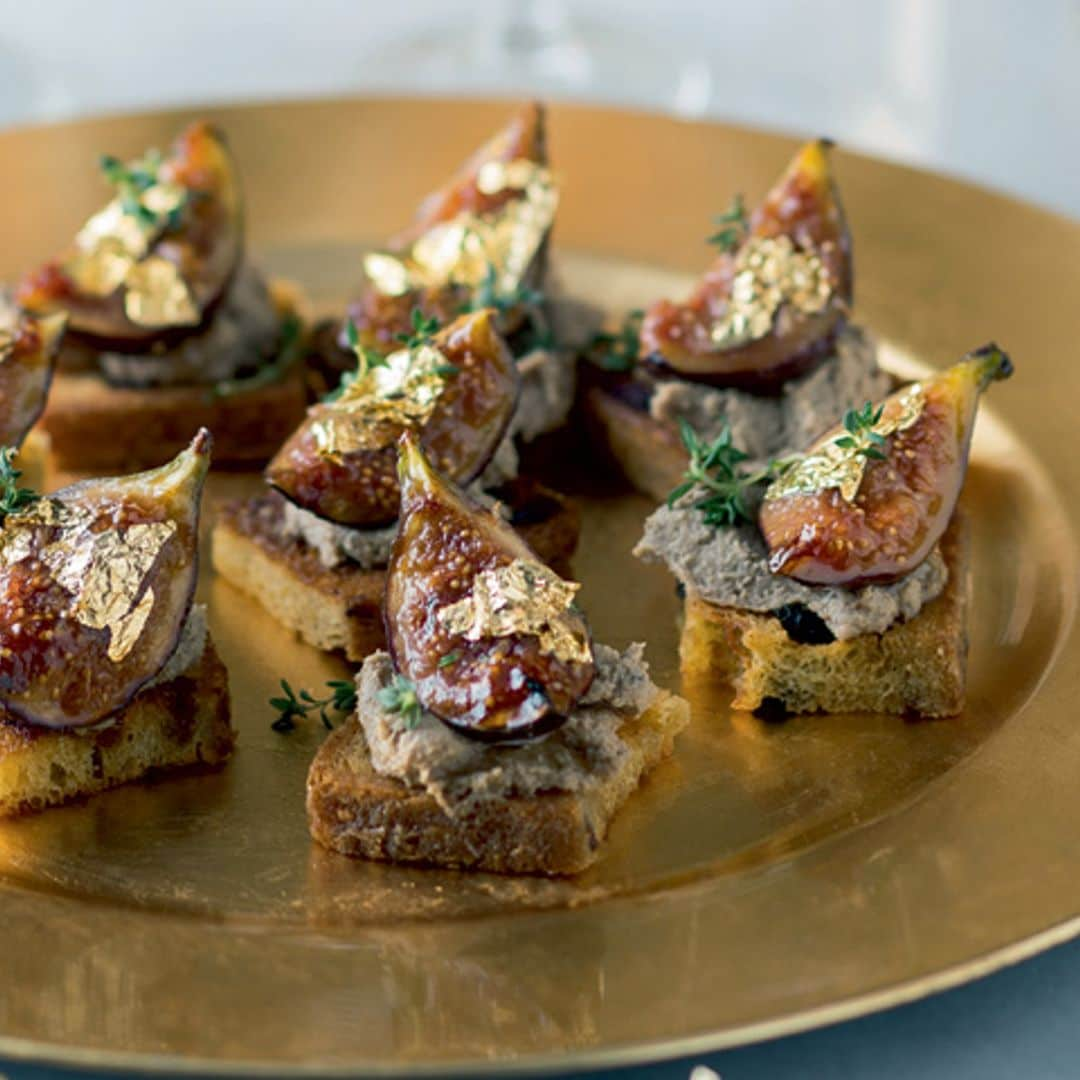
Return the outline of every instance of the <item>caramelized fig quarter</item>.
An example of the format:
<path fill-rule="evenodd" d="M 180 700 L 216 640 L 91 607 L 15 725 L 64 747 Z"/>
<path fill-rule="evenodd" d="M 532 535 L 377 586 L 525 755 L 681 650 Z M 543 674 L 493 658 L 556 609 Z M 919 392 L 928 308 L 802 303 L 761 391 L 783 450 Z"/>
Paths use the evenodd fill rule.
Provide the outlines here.
<path fill-rule="evenodd" d="M 442 471 L 459 483 L 468 483 L 482 472 L 501 441 L 516 407 L 519 379 L 511 352 L 494 328 L 491 311 L 462 316 L 425 343 L 404 347 L 382 360 L 361 353 L 359 372 L 334 398 L 312 406 L 304 422 L 271 460 L 266 472 L 269 483 L 302 508 L 340 524 L 362 527 L 382 526 L 398 517 L 397 440 L 404 428 L 417 428 L 424 449 Z"/>
<path fill-rule="evenodd" d="M 489 272 L 496 274 L 487 289 L 507 296 L 523 283 L 539 289 L 544 273 L 546 243 L 558 197 L 547 167 L 543 107 L 534 103 L 521 110 L 509 125 L 484 144 L 448 183 L 423 201 L 412 224 L 390 240 L 386 251 L 369 252 L 364 261 L 366 280 L 364 291 L 350 307 L 349 316 L 365 346 L 381 352 L 389 351 L 399 334 L 408 333 L 413 309 L 444 322 L 462 310 L 491 303 L 493 295 L 477 303 L 477 295 Z M 508 332 L 521 317 L 511 309 L 499 311 L 500 322 Z"/>
<path fill-rule="evenodd" d="M 0 702 L 7 711 L 35 724 L 57 729 L 94 724 L 118 710 L 161 669 L 175 649 L 190 606 L 197 578 L 197 532 L 200 497 L 210 458 L 211 436 L 202 429 L 188 449 L 162 468 L 128 477 L 84 481 L 34 501 L 6 517 L 0 530 Z"/>
<path fill-rule="evenodd" d="M 221 132 L 203 121 L 186 128 L 165 158 L 152 152 L 126 165 L 108 157 L 102 161 L 106 176 L 116 189 L 115 198 L 85 224 L 71 248 L 22 280 L 16 298 L 24 309 L 38 313 L 68 310 L 71 336 L 95 347 L 116 351 L 145 352 L 149 344 L 181 336 L 202 324 L 227 287 L 241 258 L 243 239 L 241 199 L 233 160 Z"/>
<path fill-rule="evenodd" d="M 480 215 L 493 212 L 516 196 L 510 187 L 491 193 L 483 191 L 478 181 L 482 168 L 490 162 L 508 163 L 522 159 L 543 166 L 547 165 L 545 114 L 542 104 L 534 102 L 522 108 L 505 128 L 498 132 L 476 151 L 446 185 L 423 199 L 412 224 L 392 239 L 391 249 L 406 248 L 437 224 L 449 221 L 462 212 Z"/>
<path fill-rule="evenodd" d="M 846 316 L 852 297 L 851 241 L 829 162 L 827 140 L 818 140 L 805 145 L 751 217 L 745 233 L 737 220 L 727 230 L 734 248 L 720 254 L 686 303 L 663 300 L 648 309 L 641 329 L 641 355 L 656 374 L 763 393 L 776 391 L 784 381 L 807 371 L 828 353 L 833 337 Z"/>
<path fill-rule="evenodd" d="M 595 671 L 588 626 L 573 601 L 577 586 L 564 581 L 538 561 L 530 549 L 495 512 L 476 508 L 459 490 L 436 474 L 412 434 L 403 435 L 400 456 L 402 514 L 388 569 L 384 616 L 390 651 L 396 670 L 415 685 L 417 698 L 424 707 L 462 734 L 485 740 L 523 740 L 559 727 L 591 684 Z"/>
<path fill-rule="evenodd" d="M 66 317 L 62 312 L 38 319 L 26 314 L 17 315 L 8 327 L 0 321 L 0 446 L 18 447 L 43 410 L 51 381 L 55 359 L 66 323 Z"/>
<path fill-rule="evenodd" d="M 771 570 L 810 584 L 853 587 L 896 580 L 919 566 L 946 530 L 962 487 L 979 396 L 992 381 L 1008 378 L 1013 370 L 1010 358 L 995 345 L 987 345 L 946 370 L 896 392 L 879 405 L 848 412 L 842 425 L 825 434 L 768 488 L 758 517 L 768 547 Z"/>

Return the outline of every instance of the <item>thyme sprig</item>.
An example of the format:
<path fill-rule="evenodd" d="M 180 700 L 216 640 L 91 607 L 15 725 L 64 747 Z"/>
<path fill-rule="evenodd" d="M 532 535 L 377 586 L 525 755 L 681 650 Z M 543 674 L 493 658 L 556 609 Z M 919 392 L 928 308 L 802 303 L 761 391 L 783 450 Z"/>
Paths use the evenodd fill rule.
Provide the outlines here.
<path fill-rule="evenodd" d="M 632 370 L 637 360 L 640 348 L 640 334 L 645 312 L 640 309 L 634 309 L 627 314 L 620 329 L 615 333 L 601 332 L 594 335 L 587 346 L 588 353 L 602 369 L 615 372 L 628 372 Z"/>
<path fill-rule="evenodd" d="M 330 712 L 345 716 L 355 711 L 357 699 L 355 684 L 348 680 L 328 680 L 326 685 L 330 692 L 325 698 L 317 698 L 304 688 L 295 692 L 287 680 L 282 679 L 280 683 L 284 696 L 271 698 L 269 703 L 279 714 L 271 726 L 274 731 L 285 733 L 295 729 L 297 720 L 305 719 L 315 711 L 328 731 L 333 728 Z"/>
<path fill-rule="evenodd" d="M 41 496 L 33 489 L 21 487 L 19 481 L 23 473 L 13 465 L 18 450 L 14 447 L 7 447 L 0 450 L 0 522 L 9 514 L 17 511 L 37 500 Z"/>
<path fill-rule="evenodd" d="M 500 313 L 505 313 L 521 306 L 538 307 L 544 303 L 545 297 L 542 291 L 527 286 L 524 282 L 520 282 L 511 289 L 505 290 L 500 288 L 496 266 L 489 259 L 484 277 L 475 288 L 463 311 L 468 312 L 489 308 L 493 308 Z"/>
<path fill-rule="evenodd" d="M 729 209 L 714 219 L 714 223 L 722 228 L 707 238 L 707 243 L 717 246 L 723 252 L 731 252 L 740 246 L 748 230 L 749 222 L 742 195 L 737 192 Z"/>
<path fill-rule="evenodd" d="M 158 184 L 162 158 L 160 151 L 151 149 L 140 159 L 129 164 L 112 155 L 102 155 L 99 161 L 100 167 L 107 181 L 116 188 L 122 211 L 149 229 L 175 230 L 179 225 L 182 215 L 191 193 L 185 189 L 175 205 L 166 210 L 158 210 L 146 204 L 144 197 L 149 190 Z"/>
<path fill-rule="evenodd" d="M 689 455 L 689 462 L 682 482 L 668 495 L 667 504 L 669 508 L 692 491 L 701 489 L 701 494 L 691 505 L 702 512 L 708 525 L 716 527 L 727 527 L 754 520 L 746 501 L 747 495 L 754 487 L 772 481 L 790 465 L 793 459 L 774 459 L 761 468 L 747 471 L 739 467 L 748 459 L 748 455 L 733 444 L 730 427 L 726 424 L 715 440 L 705 443 L 684 418 L 679 421 L 681 437 Z"/>
<path fill-rule="evenodd" d="M 414 728 L 421 720 L 424 710 L 417 696 L 414 684 L 404 676 L 394 675 L 391 683 L 377 691 L 376 698 L 380 705 L 389 712 L 399 714 L 405 727 L 409 729 Z"/>
<path fill-rule="evenodd" d="M 431 338 L 439 329 L 440 324 L 438 318 L 434 317 L 429 318 L 424 315 L 422 309 L 417 306 L 412 309 L 410 318 L 412 329 L 412 333 L 400 333 L 395 335 L 395 339 L 405 345 L 406 348 L 414 349 L 429 343 Z"/>
<path fill-rule="evenodd" d="M 875 409 L 872 402 L 867 401 L 861 409 L 847 409 L 843 419 L 843 425 L 848 434 L 834 440 L 836 446 L 850 450 L 870 460 L 886 460 L 886 455 L 881 449 L 886 443 L 886 438 L 875 430 L 883 415 L 884 404 Z"/>

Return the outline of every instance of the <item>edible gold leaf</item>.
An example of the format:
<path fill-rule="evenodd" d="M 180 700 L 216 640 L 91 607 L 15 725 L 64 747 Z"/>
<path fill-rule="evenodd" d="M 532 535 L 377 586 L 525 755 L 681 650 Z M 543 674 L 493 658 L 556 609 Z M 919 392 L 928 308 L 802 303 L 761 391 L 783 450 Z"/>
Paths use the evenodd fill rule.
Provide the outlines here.
<path fill-rule="evenodd" d="M 113 238 L 104 238 L 96 249 L 76 254 L 69 259 L 65 266 L 66 273 L 82 292 L 95 296 L 104 297 L 110 295 L 125 282 L 130 271 L 136 264 L 135 258 L 126 251 L 121 241 Z"/>
<path fill-rule="evenodd" d="M 521 284 L 553 222 L 558 203 L 558 190 L 550 170 L 523 158 L 510 162 L 487 162 L 477 175 L 477 186 L 482 193 L 492 195 L 508 190 L 518 194 L 487 215 L 463 211 L 449 221 L 436 223 L 414 242 L 410 249 L 404 253 L 373 252 L 364 259 L 365 272 L 377 291 L 395 297 L 413 289 L 459 284 L 475 288 L 485 281 L 490 267 L 494 267 L 498 291 L 510 294 Z"/>
<path fill-rule="evenodd" d="M 154 605 L 153 588 L 143 588 L 163 548 L 178 529 L 174 521 L 138 523 L 122 528 L 95 529 L 97 515 L 91 510 L 72 506 L 44 497 L 16 514 L 7 515 L 0 533 L 0 562 L 9 566 L 34 556 L 57 584 L 70 594 L 70 616 L 86 628 L 110 631 L 107 657 L 115 663 L 122 661 L 137 644 Z M 42 527 L 59 529 L 59 534 L 41 546 L 37 533 Z"/>
<path fill-rule="evenodd" d="M 856 497 L 866 469 L 867 459 L 857 446 L 841 446 L 838 441 L 847 439 L 849 434 L 846 430 L 839 433 L 819 450 L 798 459 L 775 480 L 766 491 L 765 500 L 772 500 L 792 494 L 813 494 L 836 487 L 845 501 L 852 503 Z M 921 383 L 914 383 L 903 391 L 885 410 L 880 419 L 870 430 L 883 438 L 911 427 L 921 415 L 926 403 L 925 391 Z"/>
<path fill-rule="evenodd" d="M 396 351 L 375 365 L 362 358 L 358 373 L 342 390 L 337 399 L 320 407 L 321 414 L 312 427 L 318 451 L 325 456 L 334 457 L 364 449 L 379 449 L 392 443 L 403 428 L 420 428 L 428 421 L 445 387 L 449 364 L 443 353 L 430 342 Z"/>
<path fill-rule="evenodd" d="M 815 314 L 824 310 L 829 302 L 832 292 L 827 272 L 820 258 L 814 253 L 797 250 L 789 237 L 783 235 L 775 237 L 752 237 L 740 250 L 736 257 L 731 294 L 724 315 L 712 327 L 711 338 L 718 347 L 729 348 L 762 338 L 771 331 L 777 312 L 785 303 L 803 315 Z"/>
<path fill-rule="evenodd" d="M 125 277 L 126 292 L 124 300 L 125 312 L 129 320 L 137 325 L 152 328 L 172 326 L 197 325 L 201 317 L 186 283 L 173 262 L 153 254 L 131 266 Z"/>
<path fill-rule="evenodd" d="M 435 617 L 446 632 L 472 641 L 521 635 L 537 636 L 542 651 L 564 662 L 588 663 L 592 661 L 591 646 L 577 619 L 567 617 L 580 584 L 565 581 L 544 565 L 530 560 L 516 559 L 508 564 L 481 572 L 475 579 L 470 593 L 462 599 L 439 610 Z"/>
<path fill-rule="evenodd" d="M 155 233 L 154 227 L 142 219 L 125 211 L 120 199 L 113 199 L 100 211 L 91 217 L 76 236 L 76 247 L 87 255 L 92 255 L 103 247 L 125 253 L 132 259 L 139 259 L 147 253 Z"/>

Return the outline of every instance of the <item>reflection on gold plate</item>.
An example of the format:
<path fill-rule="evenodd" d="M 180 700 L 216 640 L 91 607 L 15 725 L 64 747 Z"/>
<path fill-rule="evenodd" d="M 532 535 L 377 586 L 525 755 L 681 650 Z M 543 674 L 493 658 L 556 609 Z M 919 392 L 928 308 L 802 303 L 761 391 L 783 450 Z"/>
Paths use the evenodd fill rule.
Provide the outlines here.
<path fill-rule="evenodd" d="M 214 632 L 230 671 L 241 744 L 225 771 L 123 790 L 0 828 L 0 950 L 7 974 L 0 995 L 0 1054 L 84 1064 L 237 1071 L 469 1070 L 624 1062 L 700 1051 L 793 1031 L 910 999 L 1014 961 L 1080 931 L 1080 724 L 1080 648 L 1074 625 L 1080 463 L 1070 401 L 1080 392 L 1080 374 L 1070 362 L 1080 281 L 1080 225 L 956 182 L 842 153 L 837 163 L 857 244 L 860 317 L 882 338 L 888 365 L 944 364 L 993 336 L 1012 352 L 1019 372 L 982 413 L 965 498 L 975 525 L 969 709 L 945 723 L 853 716 L 799 718 L 777 726 L 728 711 L 721 691 L 691 685 L 695 719 L 674 756 L 617 819 L 602 861 L 576 881 L 514 879 L 353 863 L 310 845 L 302 809 L 306 767 L 324 731 L 317 724 L 278 736 L 265 703 L 280 677 L 308 686 L 343 673 L 343 664 L 298 644 L 248 599 L 204 573 Z M 212 110 L 230 134 L 245 174 L 253 245 L 271 269 L 303 280 L 323 310 L 339 310 L 359 274 L 359 251 L 404 222 L 417 198 L 506 114 L 502 105 L 378 100 Z M 601 110 L 556 107 L 551 122 L 554 159 L 567 184 L 557 232 L 562 278 L 575 294 L 621 309 L 682 288 L 709 256 L 701 236 L 730 191 L 761 192 L 793 151 L 789 140 L 739 130 Z M 92 165 L 100 150 L 123 155 L 167 140 L 184 117 L 160 114 L 3 134 L 8 222 L 0 272 L 8 280 L 55 248 L 100 198 Z M 646 640 L 659 681 L 676 687 L 677 600 L 668 574 L 629 557 L 648 503 L 625 494 L 590 501 L 576 573 L 599 641 Z M 258 486 L 255 477 L 215 477 L 206 508 L 224 494 Z"/>

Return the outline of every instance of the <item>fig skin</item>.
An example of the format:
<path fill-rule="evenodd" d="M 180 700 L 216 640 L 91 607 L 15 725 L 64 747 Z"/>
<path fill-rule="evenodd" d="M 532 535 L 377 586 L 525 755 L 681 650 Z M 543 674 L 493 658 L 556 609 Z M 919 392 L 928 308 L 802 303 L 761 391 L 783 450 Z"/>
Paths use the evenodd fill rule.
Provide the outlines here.
<path fill-rule="evenodd" d="M 201 317 L 198 324 L 173 327 L 145 327 L 129 320 L 124 307 L 125 285 L 104 298 L 81 292 L 63 268 L 74 247 L 27 275 L 17 288 L 16 299 L 22 308 L 42 315 L 65 309 L 69 314 L 69 334 L 72 340 L 103 351 L 142 353 L 152 344 L 170 345 L 203 327 L 233 278 L 242 254 L 244 229 L 239 183 L 233 158 L 221 131 L 206 122 L 195 122 L 180 134 L 162 165 L 160 178 L 177 183 L 192 193 L 177 231 L 167 231 L 150 247 L 148 254 L 159 256 L 177 265 Z"/>
<path fill-rule="evenodd" d="M 402 514 L 388 569 L 383 621 L 395 670 L 413 682 L 419 702 L 428 710 L 462 735 L 485 741 L 521 741 L 550 732 L 563 723 L 595 677 L 595 663 L 560 660 L 541 651 L 538 637 L 526 633 L 472 641 L 444 629 L 435 612 L 469 595 L 476 575 L 521 559 L 536 561 L 534 553 L 496 513 L 473 505 L 466 496 L 434 471 L 411 432 L 402 436 L 399 459 L 402 493 Z M 582 641 L 590 638 L 583 615 L 573 610 L 564 616 Z M 449 665 L 439 662 L 450 655 L 457 658 Z"/>
<path fill-rule="evenodd" d="M 737 252 L 720 252 L 687 302 L 660 301 L 648 308 L 641 329 L 641 358 L 656 377 L 682 379 L 765 394 L 777 392 L 785 381 L 809 371 L 828 354 L 852 301 L 853 277 L 851 239 L 829 160 L 830 141 L 821 138 L 804 145 L 780 179 L 750 216 L 748 238 L 790 237 L 796 248 L 819 256 L 832 289 L 832 298 L 821 313 L 801 314 L 784 305 L 777 313 L 771 333 L 748 343 L 720 349 L 711 340 L 712 327 L 726 312 L 734 278 Z"/>
<path fill-rule="evenodd" d="M 991 382 L 1008 378 L 1013 370 L 1010 358 L 995 345 L 986 345 L 949 368 L 920 382 L 925 394 L 925 407 L 911 426 L 887 436 L 880 450 L 885 460 L 868 460 L 854 501 L 848 504 L 836 486 L 812 493 L 766 494 L 759 513 L 759 525 L 768 546 L 770 570 L 812 585 L 856 587 L 897 581 L 923 563 L 948 526 L 964 481 L 978 400 Z M 807 452 L 808 456 L 847 432 L 841 426 L 825 434 Z M 903 389 L 883 401 L 884 419 L 897 414 Z"/>
<path fill-rule="evenodd" d="M 61 537 L 63 525 L 19 523 L 24 512 L 33 515 L 37 503 L 6 518 L 0 536 L 5 542 L 28 533 L 29 551 L 12 565 L 0 564 L 0 703 L 8 713 L 39 727 L 74 728 L 96 723 L 123 707 L 164 666 L 177 644 L 192 601 L 197 578 L 197 540 L 200 497 L 210 458 L 211 436 L 204 428 L 185 451 L 161 468 L 132 476 L 79 482 L 42 499 L 94 514 L 88 527 L 95 532 L 159 522 L 173 522 L 176 530 L 165 540 L 143 582 L 140 599 L 153 588 L 153 603 L 132 649 L 115 662 L 107 656 L 113 630 L 84 626 L 72 610 L 74 598 L 40 557 L 45 546 Z"/>
<path fill-rule="evenodd" d="M 411 225 L 391 238 L 387 246 L 389 251 L 403 253 L 433 226 L 451 220 L 463 211 L 481 214 L 494 212 L 515 197 L 511 190 L 491 195 L 480 192 L 477 187 L 477 176 L 482 166 L 491 161 L 509 162 L 524 159 L 546 167 L 548 163 L 545 112 L 542 105 L 534 102 L 523 107 L 506 126 L 479 148 L 445 186 L 424 198 Z M 419 308 L 427 318 L 435 317 L 443 324 L 460 312 L 469 299 L 469 291 L 458 286 L 446 286 L 411 290 L 399 296 L 387 296 L 368 286 L 350 306 L 347 314 L 356 327 L 362 344 L 383 353 L 394 350 L 398 334 L 410 333 L 412 309 Z M 547 250 L 544 244 L 528 277 L 536 286 L 543 278 Z M 500 330 L 508 334 L 515 328 L 501 318 Z"/>
<path fill-rule="evenodd" d="M 434 336 L 433 342 L 457 371 L 446 376 L 444 388 L 419 436 L 425 450 L 454 481 L 466 485 L 483 471 L 504 436 L 517 405 L 519 377 L 509 349 L 494 327 L 492 311 L 487 310 L 462 316 Z M 297 505 L 333 522 L 356 527 L 375 527 L 391 523 L 398 517 L 399 495 L 396 441 L 402 426 L 394 427 L 385 446 L 377 449 L 362 449 L 331 458 L 319 451 L 314 426 L 334 409 L 332 403 L 319 403 L 309 409 L 307 418 L 270 461 L 265 474 L 269 483 Z"/>
<path fill-rule="evenodd" d="M 12 351 L 0 364 L 0 446 L 19 447 L 30 429 L 44 410 L 58 352 L 67 321 L 65 313 L 57 313 L 39 319 L 27 314 L 21 314 L 14 328 L 14 341 Z"/>

